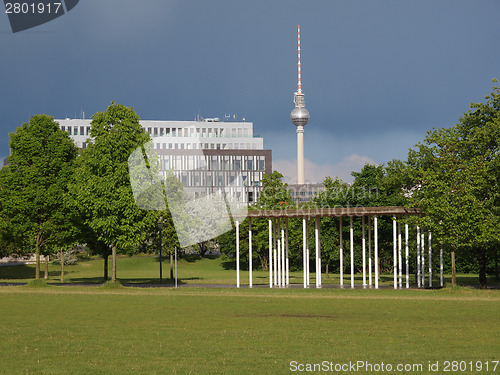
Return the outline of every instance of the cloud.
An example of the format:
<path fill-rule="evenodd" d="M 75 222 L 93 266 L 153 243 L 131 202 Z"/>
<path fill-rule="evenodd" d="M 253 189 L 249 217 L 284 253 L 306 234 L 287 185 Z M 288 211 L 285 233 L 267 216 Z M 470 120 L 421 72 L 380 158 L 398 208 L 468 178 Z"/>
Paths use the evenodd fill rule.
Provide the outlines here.
<path fill-rule="evenodd" d="M 317 183 L 321 183 L 328 176 L 333 178 L 337 177 L 346 182 L 353 182 L 352 171 L 360 171 L 364 165 L 368 164 L 377 165 L 375 161 L 369 157 L 356 154 L 351 154 L 351 155 L 343 158 L 340 162 L 333 164 L 329 163 L 323 164 L 318 164 L 306 159 L 305 162 L 305 172 L 306 182 Z M 282 182 L 290 183 L 296 183 L 297 179 L 297 167 L 296 161 L 284 160 L 275 160 L 273 163 L 273 170 L 282 173 L 284 177 Z"/>

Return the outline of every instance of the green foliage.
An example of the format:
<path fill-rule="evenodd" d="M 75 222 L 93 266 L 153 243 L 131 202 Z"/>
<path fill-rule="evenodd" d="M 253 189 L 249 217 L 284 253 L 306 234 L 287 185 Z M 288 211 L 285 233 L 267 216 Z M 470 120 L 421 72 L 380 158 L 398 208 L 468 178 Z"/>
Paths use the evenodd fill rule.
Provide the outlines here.
<path fill-rule="evenodd" d="M 84 223 L 88 226 L 88 232 L 93 233 L 94 247 L 99 241 L 101 250 L 107 246 L 115 246 L 122 250 L 138 245 L 145 239 L 147 230 L 154 223 L 154 215 L 147 211 L 139 209 L 135 203 L 130 184 L 128 169 L 128 159 L 131 153 L 149 140 L 149 136 L 145 134 L 139 123 L 139 116 L 131 109 L 118 104 L 112 103 L 105 112 L 98 112 L 93 117 L 90 134 L 95 139 L 89 140 L 88 145 L 79 159 L 75 175 L 74 196 L 85 217 Z"/>
<path fill-rule="evenodd" d="M 264 174 L 262 180 L 263 188 L 257 201 L 255 207 L 262 209 L 279 209 L 292 208 L 293 204 L 290 191 L 288 189 L 288 184 L 282 182 L 283 175 L 277 171 L 275 171 L 270 174 Z"/>
<path fill-rule="evenodd" d="M 494 91 L 486 98 L 488 102 L 471 104 L 469 111 L 460 119 L 460 123 L 453 127 L 442 129 L 434 129 L 428 133 L 423 143 L 419 143 L 416 148 L 409 151 L 408 164 L 413 182 L 411 198 L 413 204 L 422 208 L 426 215 L 418 220 L 421 225 L 431 229 L 437 240 L 450 250 L 472 251 L 476 253 L 479 261 L 482 286 L 486 285 L 486 248 L 500 245 L 500 150 L 499 146 L 500 136 L 500 92 L 498 87 L 494 87 Z"/>
<path fill-rule="evenodd" d="M 2 214 L 0 225 L 4 246 L 15 248 L 17 253 L 27 254 L 37 251 L 37 269 L 36 278 L 39 279 L 39 256 L 41 252 L 47 254 L 57 247 L 66 244 L 74 234 L 73 224 L 69 218 L 71 216 L 66 203 L 68 185 L 71 181 L 74 162 L 77 155 L 77 149 L 67 133 L 62 131 L 52 117 L 45 115 L 36 115 L 10 135 L 11 156 L 9 158 L 9 164 L 0 170 L 0 206 Z"/>

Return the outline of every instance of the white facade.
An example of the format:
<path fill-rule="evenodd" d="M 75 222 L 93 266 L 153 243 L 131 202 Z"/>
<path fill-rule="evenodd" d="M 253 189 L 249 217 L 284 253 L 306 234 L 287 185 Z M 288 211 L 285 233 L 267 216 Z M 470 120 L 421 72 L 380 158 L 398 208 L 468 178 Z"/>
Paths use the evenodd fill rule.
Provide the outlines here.
<path fill-rule="evenodd" d="M 206 119 L 202 121 L 161 121 L 141 120 L 140 123 L 146 132 L 149 133 L 153 140 L 155 149 L 199 149 L 226 150 L 263 150 L 263 137 L 254 137 L 253 132 L 253 123 L 249 122 L 234 122 L 216 121 L 216 119 Z M 61 129 L 68 132 L 71 137 L 79 148 L 85 148 L 86 144 L 86 140 L 90 137 L 90 127 L 91 119 L 65 119 L 63 120 L 56 120 L 60 125 Z"/>
<path fill-rule="evenodd" d="M 144 130 L 151 136 L 154 148 L 160 159 L 160 173 L 164 178 L 169 170 L 183 183 L 185 190 L 197 194 L 210 194 L 220 190 L 230 194 L 234 191 L 239 200 L 253 203 L 259 197 L 262 187 L 263 174 L 272 172 L 272 151 L 263 149 L 263 138 L 253 136 L 253 122 L 227 122 L 214 119 L 206 119 L 201 121 L 157 121 L 141 120 L 140 123 Z M 78 148 L 85 148 L 90 137 L 91 119 L 66 119 L 57 121 L 60 125 L 61 129 L 68 132 Z"/>

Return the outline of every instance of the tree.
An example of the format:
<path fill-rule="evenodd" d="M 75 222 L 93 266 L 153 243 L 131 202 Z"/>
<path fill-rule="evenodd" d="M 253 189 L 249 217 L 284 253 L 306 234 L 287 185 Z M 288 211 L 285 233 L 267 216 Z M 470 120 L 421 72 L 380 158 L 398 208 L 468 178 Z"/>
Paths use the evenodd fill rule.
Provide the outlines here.
<path fill-rule="evenodd" d="M 90 133 L 91 137 L 86 148 L 79 159 L 75 175 L 77 181 L 74 186 L 75 197 L 84 215 L 84 222 L 97 235 L 97 240 L 111 248 L 112 256 L 112 281 L 116 282 L 116 259 L 117 249 L 123 250 L 139 244 L 147 237 L 148 230 L 154 224 L 155 215 L 149 211 L 141 210 L 135 203 L 129 178 L 128 163 L 128 158 L 134 150 L 148 142 L 150 138 L 143 130 L 139 122 L 139 117 L 133 109 L 113 102 L 105 112 L 98 112 L 93 116 Z"/>
<path fill-rule="evenodd" d="M 494 87 L 493 93 L 486 97 L 487 103 L 471 104 L 470 109 L 460 120 L 456 126 L 444 129 L 434 129 L 428 133 L 423 144 L 416 145 L 416 149 L 410 149 L 408 157 L 409 173 L 412 177 L 412 203 L 422 208 L 426 215 L 419 219 L 420 223 L 432 229 L 433 233 L 450 252 L 452 257 L 452 284 L 456 285 L 454 260 L 456 251 L 475 251 L 478 260 L 481 288 L 486 288 L 486 257 L 488 248 L 499 244 L 499 212 L 500 171 L 499 164 L 500 114 L 500 95 L 498 87 Z"/>
<path fill-rule="evenodd" d="M 68 228 L 69 223 L 66 216 L 67 210 L 64 198 L 71 178 L 75 159 L 78 153 L 77 149 L 67 133 L 62 131 L 52 117 L 45 115 L 35 115 L 26 123 L 17 128 L 15 133 L 10 133 L 10 144 L 11 154 L 8 165 L 3 168 L 0 173 L 0 204 L 2 211 L 1 229 L 7 241 L 26 252 L 30 252 L 35 248 L 36 258 L 36 279 L 40 280 L 40 255 L 42 251 L 48 254 L 50 247 L 61 245 L 64 241 L 60 234 Z"/>
<path fill-rule="evenodd" d="M 275 171 L 270 174 L 264 174 L 262 180 L 263 188 L 257 201 L 255 207 L 262 209 L 277 209 L 290 208 L 293 204 L 290 191 L 288 189 L 288 185 L 282 182 L 283 175 L 277 171 Z"/>

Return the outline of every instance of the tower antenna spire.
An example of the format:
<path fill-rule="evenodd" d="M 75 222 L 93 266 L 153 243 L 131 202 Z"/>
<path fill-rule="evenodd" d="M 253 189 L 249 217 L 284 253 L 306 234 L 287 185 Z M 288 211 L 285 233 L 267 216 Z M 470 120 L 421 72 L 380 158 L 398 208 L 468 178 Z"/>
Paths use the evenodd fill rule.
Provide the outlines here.
<path fill-rule="evenodd" d="M 305 184 L 304 152 L 304 142 L 303 140 L 304 126 L 308 123 L 310 116 L 308 111 L 305 107 L 305 96 L 302 92 L 301 74 L 300 31 L 300 25 L 298 25 L 298 87 L 297 92 L 294 93 L 294 101 L 295 107 L 292 111 L 290 117 L 291 121 L 297 128 L 297 184 Z"/>
<path fill-rule="evenodd" d="M 298 25 L 298 93 L 302 93 L 301 74 L 301 52 L 300 33 L 300 25 Z"/>

